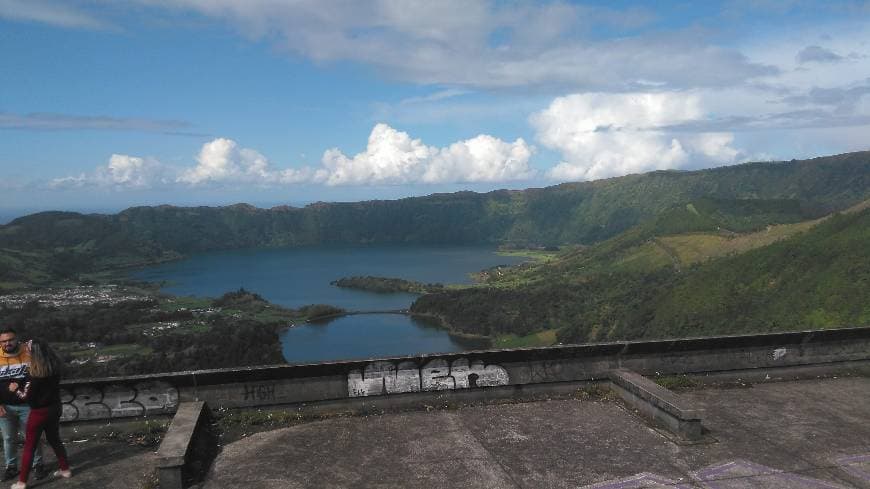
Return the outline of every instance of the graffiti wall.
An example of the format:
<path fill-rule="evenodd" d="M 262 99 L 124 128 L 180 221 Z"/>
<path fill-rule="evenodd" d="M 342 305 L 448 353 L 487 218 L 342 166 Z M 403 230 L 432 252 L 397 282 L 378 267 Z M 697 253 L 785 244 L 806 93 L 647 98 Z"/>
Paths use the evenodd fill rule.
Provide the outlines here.
<path fill-rule="evenodd" d="M 421 366 L 411 361 L 396 362 L 386 361 L 376 361 L 369 364 L 363 369 L 352 370 L 347 376 L 349 397 L 360 397 L 389 394 L 461 389 L 479 387 L 508 385 L 510 375 L 499 365 L 486 365 L 480 361 L 470 361 L 466 358 L 459 358 L 451 363 L 443 359 L 434 359 Z"/>
<path fill-rule="evenodd" d="M 73 421 L 138 416 L 175 412 L 178 405 L 178 390 L 168 383 L 156 381 L 131 384 L 115 384 L 100 386 L 61 387 L 62 421 Z"/>

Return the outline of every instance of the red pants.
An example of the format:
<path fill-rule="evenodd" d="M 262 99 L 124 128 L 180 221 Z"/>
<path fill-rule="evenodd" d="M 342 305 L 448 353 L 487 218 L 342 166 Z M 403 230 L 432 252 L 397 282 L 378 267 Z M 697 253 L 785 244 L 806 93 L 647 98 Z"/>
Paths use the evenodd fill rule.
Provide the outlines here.
<path fill-rule="evenodd" d="M 61 414 L 60 405 L 41 408 L 32 408 L 28 417 L 26 425 L 26 434 L 22 457 L 19 480 L 23 482 L 27 481 L 37 443 L 43 432 L 49 445 L 53 448 L 61 470 L 69 470 L 66 451 L 59 434 L 59 422 Z"/>

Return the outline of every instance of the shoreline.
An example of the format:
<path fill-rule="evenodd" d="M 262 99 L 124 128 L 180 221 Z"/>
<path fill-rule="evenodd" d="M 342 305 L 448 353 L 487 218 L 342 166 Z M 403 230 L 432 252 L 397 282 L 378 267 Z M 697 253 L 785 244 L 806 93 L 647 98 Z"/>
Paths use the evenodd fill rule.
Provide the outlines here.
<path fill-rule="evenodd" d="M 408 309 L 396 309 L 391 310 L 349 311 L 316 318 L 302 322 L 289 325 L 287 329 L 293 328 L 307 324 L 315 324 L 321 322 L 325 323 L 343 317 L 358 315 L 381 314 L 390 314 L 403 315 L 413 318 L 421 319 L 428 325 L 445 331 L 451 339 L 463 346 L 470 346 L 476 348 L 494 345 L 496 339 L 494 337 L 463 332 L 453 329 L 443 316 L 433 314 L 412 312 Z"/>

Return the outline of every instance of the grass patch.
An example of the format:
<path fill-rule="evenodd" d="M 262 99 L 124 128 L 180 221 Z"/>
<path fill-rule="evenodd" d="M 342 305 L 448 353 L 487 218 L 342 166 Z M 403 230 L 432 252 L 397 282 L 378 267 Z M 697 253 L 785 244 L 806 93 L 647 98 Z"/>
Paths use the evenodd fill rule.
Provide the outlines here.
<path fill-rule="evenodd" d="M 589 401 L 592 400 L 610 400 L 614 398 L 613 391 L 603 384 L 593 384 L 579 389 L 575 392 L 573 397 L 576 399 Z"/>
<path fill-rule="evenodd" d="M 298 315 L 290 313 L 286 310 L 282 309 L 267 309 L 260 311 L 253 314 L 253 319 L 259 322 L 267 323 L 291 321 L 296 320 L 301 320 L 302 318 Z"/>
<path fill-rule="evenodd" d="M 210 331 L 211 327 L 207 323 L 203 322 L 194 322 L 190 323 L 182 323 L 179 327 L 171 331 L 176 334 L 180 333 L 182 334 L 195 333 L 204 333 Z"/>
<path fill-rule="evenodd" d="M 170 424 L 170 420 L 147 420 L 127 425 L 121 427 L 114 426 L 105 431 L 96 434 L 100 439 L 110 441 L 123 441 L 135 446 L 150 448 L 156 448 L 161 442 Z"/>
<path fill-rule="evenodd" d="M 651 379 L 659 385 L 667 389 L 674 391 L 683 391 L 695 389 L 701 387 L 702 383 L 695 379 L 686 375 L 676 375 L 672 376 L 661 376 Z"/>
<path fill-rule="evenodd" d="M 150 347 L 146 347 L 138 344 L 119 344 L 117 345 L 109 345 L 97 349 L 101 354 L 115 355 L 119 355 L 123 356 L 137 354 L 149 354 L 153 351 Z"/>
<path fill-rule="evenodd" d="M 687 265 L 703 261 L 715 256 L 719 256 L 726 253 L 726 246 L 729 239 L 723 236 L 708 234 L 689 234 L 659 238 L 662 243 L 673 251 L 683 265 Z"/>
<path fill-rule="evenodd" d="M 518 348 L 527 347 L 550 346 L 557 343 L 556 329 L 550 329 L 523 336 L 518 336 L 514 334 L 502 335 L 497 337 L 492 344 L 494 348 Z"/>
<path fill-rule="evenodd" d="M 223 408 L 219 408 L 212 411 L 214 426 L 219 434 L 221 444 L 231 443 L 255 433 L 268 431 L 293 426 L 307 422 L 354 415 L 354 413 L 348 412 L 320 413 L 307 413 L 299 411 L 283 409 L 272 409 L 238 410 Z"/>
<path fill-rule="evenodd" d="M 525 257 L 537 262 L 546 262 L 556 257 L 559 253 L 559 251 L 553 250 L 543 250 L 521 249 L 515 250 L 499 250 L 495 253 L 501 256 Z"/>
<path fill-rule="evenodd" d="M 823 220 L 814 220 L 797 223 L 768 226 L 765 230 L 739 235 L 726 236 L 719 234 L 706 234 L 702 233 L 677 235 L 658 238 L 661 242 L 672 249 L 678 256 L 682 263 L 686 265 L 705 261 L 709 259 L 734 254 L 739 254 L 774 243 L 810 229 Z"/>
<path fill-rule="evenodd" d="M 89 348 L 80 344 L 75 346 L 72 344 L 66 344 L 58 349 L 65 350 L 75 358 L 83 358 L 103 356 L 120 357 L 126 357 L 136 355 L 149 355 L 154 352 L 152 348 L 138 344 L 119 344 L 102 346 L 95 348 Z"/>
<path fill-rule="evenodd" d="M 23 282 L 0 282 L 0 290 L 7 291 L 13 291 L 23 289 L 29 286 L 28 284 Z"/>
<path fill-rule="evenodd" d="M 173 312 L 181 310 L 200 309 L 207 308 L 212 305 L 212 300 L 208 298 L 189 296 L 174 296 L 176 297 L 167 298 L 160 300 L 160 309 L 169 312 Z"/>
<path fill-rule="evenodd" d="M 220 411 L 216 417 L 216 422 L 221 429 L 249 428 L 263 426 L 272 427 L 296 424 L 305 419 L 305 415 L 299 412 L 286 410 L 266 410 L 258 409 L 255 411 L 232 411 L 228 410 Z"/>
<path fill-rule="evenodd" d="M 672 265 L 672 261 L 666 251 L 652 242 L 648 242 L 632 248 L 629 252 L 617 259 L 613 264 L 613 270 L 631 272 L 639 272 L 659 269 L 667 267 Z"/>

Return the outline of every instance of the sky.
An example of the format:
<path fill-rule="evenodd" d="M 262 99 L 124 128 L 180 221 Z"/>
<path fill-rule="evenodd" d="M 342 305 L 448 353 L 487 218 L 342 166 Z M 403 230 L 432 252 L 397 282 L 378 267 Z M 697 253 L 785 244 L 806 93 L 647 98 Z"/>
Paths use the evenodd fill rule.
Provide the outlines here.
<path fill-rule="evenodd" d="M 562 2 L 443 0 L 0 0 L 0 218 L 46 209 L 113 212 L 134 205 L 222 205 L 244 201 L 259 206 L 396 198 L 462 190 L 522 189 L 665 169 L 687 170 L 758 161 L 798 159 L 870 149 L 870 1 L 747 0 L 650 2 L 616 1 Z"/>

